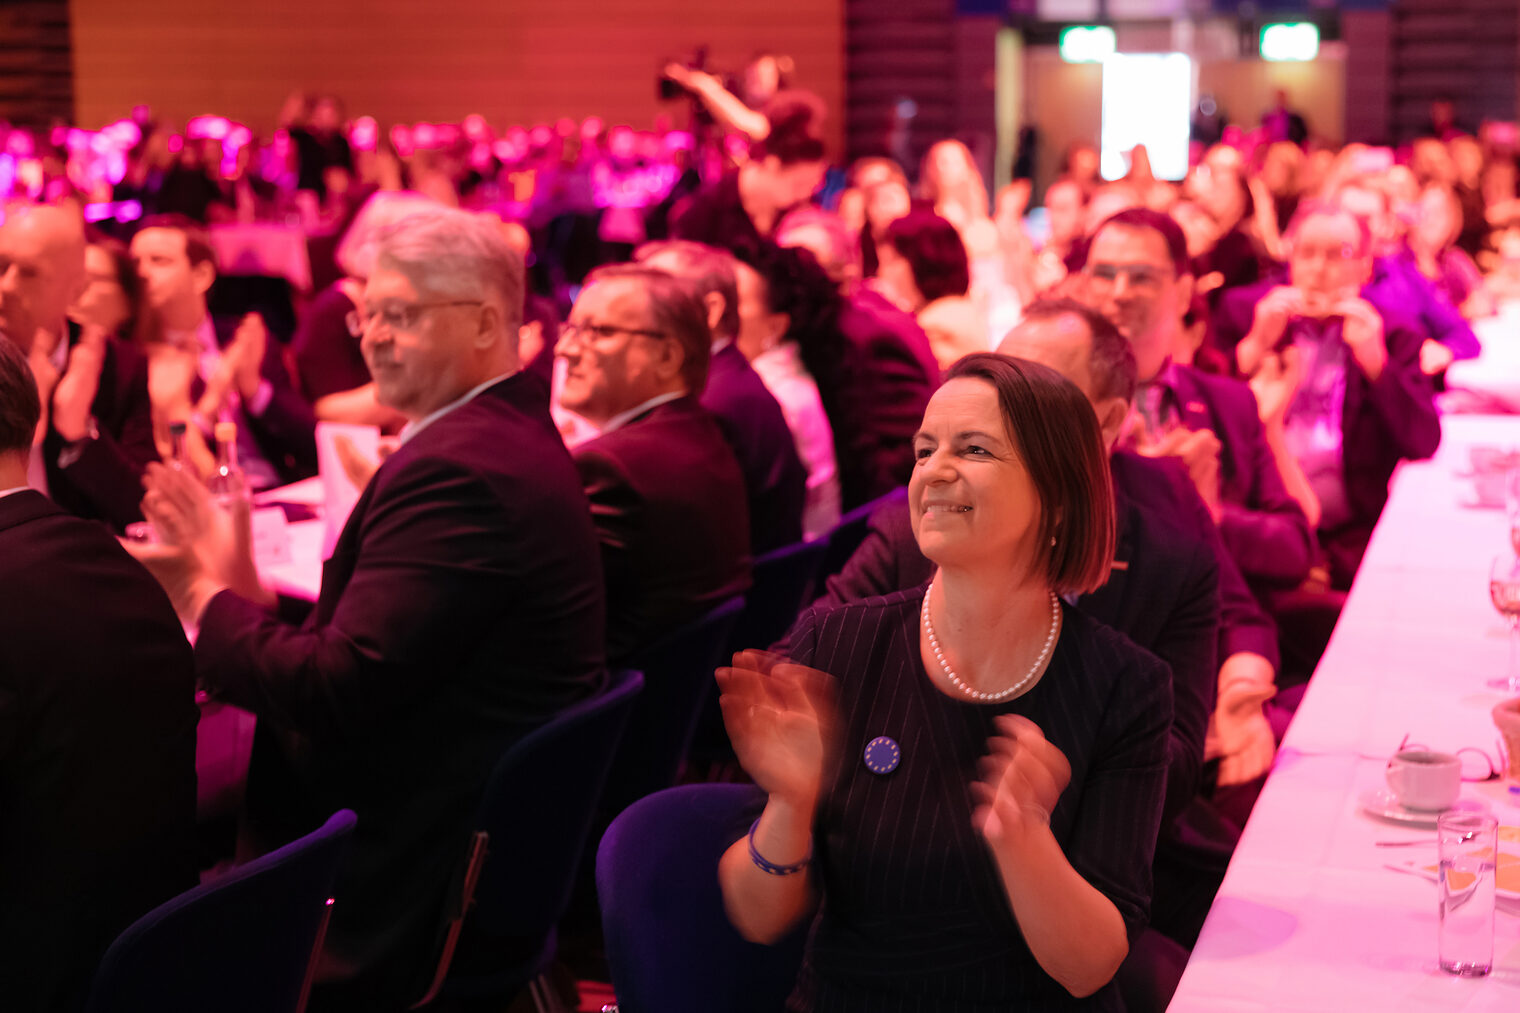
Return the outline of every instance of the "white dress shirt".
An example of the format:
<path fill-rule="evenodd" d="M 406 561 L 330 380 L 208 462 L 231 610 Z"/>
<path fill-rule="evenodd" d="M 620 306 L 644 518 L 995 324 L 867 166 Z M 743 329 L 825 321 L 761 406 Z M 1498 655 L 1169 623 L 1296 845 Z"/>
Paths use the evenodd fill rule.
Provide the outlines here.
<path fill-rule="evenodd" d="M 832 429 L 815 382 L 802 362 L 796 341 L 783 340 L 751 360 L 750 364 L 780 406 L 807 474 L 803 523 L 804 535 L 808 540 L 825 534 L 838 522 L 841 510 L 841 495 Z"/>
<path fill-rule="evenodd" d="M 681 390 L 658 395 L 626 411 L 619 413 L 608 420 L 606 424 L 600 428 L 597 435 L 603 435 L 619 428 L 636 418 L 660 405 L 685 396 L 687 391 Z"/>
<path fill-rule="evenodd" d="M 39 440 L 32 445 L 28 461 L 28 485 L 44 495 L 49 495 L 45 461 L 43 455 L 43 441 Z M 60 381 L 67 369 L 69 351 L 67 336 L 66 324 L 50 357 L 50 361 L 57 371 Z"/>
<path fill-rule="evenodd" d="M 410 422 L 402 428 L 398 436 L 399 442 L 403 445 L 435 421 L 472 400 L 481 393 L 492 386 L 514 375 L 518 371 L 513 371 L 495 376 L 470 389 L 458 398 L 414 422 Z"/>

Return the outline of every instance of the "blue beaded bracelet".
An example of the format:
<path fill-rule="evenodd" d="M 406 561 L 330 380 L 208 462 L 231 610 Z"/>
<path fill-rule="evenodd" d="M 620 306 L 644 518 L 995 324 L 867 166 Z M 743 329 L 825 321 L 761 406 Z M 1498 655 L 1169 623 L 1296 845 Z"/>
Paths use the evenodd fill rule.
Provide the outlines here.
<path fill-rule="evenodd" d="M 778 865 L 767 860 L 758 852 L 754 840 L 755 831 L 758 826 L 758 818 L 752 825 L 748 834 L 748 850 L 753 863 L 763 871 L 771 875 L 782 876 L 790 875 L 806 870 L 812 858 L 811 845 L 808 854 L 799 862 L 789 865 Z"/>

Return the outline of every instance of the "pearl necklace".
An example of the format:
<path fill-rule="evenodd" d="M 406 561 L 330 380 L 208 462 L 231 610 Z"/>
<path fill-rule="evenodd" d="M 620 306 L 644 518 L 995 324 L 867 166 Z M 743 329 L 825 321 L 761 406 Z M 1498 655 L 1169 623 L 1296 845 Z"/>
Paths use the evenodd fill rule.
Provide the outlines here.
<path fill-rule="evenodd" d="M 938 641 L 930 616 L 930 598 L 935 582 L 931 581 L 929 588 L 925 592 L 921 614 L 922 622 L 932 650 L 943 673 L 955 688 L 970 698 L 984 702 L 996 702 L 1008 698 L 1024 687 L 1039 671 L 1051 652 L 1057 635 L 1059 622 L 1059 600 L 1054 593 L 1050 593 L 1051 609 L 1051 624 L 1042 650 L 1024 677 L 1010 687 L 996 693 L 988 693 L 976 690 L 963 683 L 946 661 Z"/>

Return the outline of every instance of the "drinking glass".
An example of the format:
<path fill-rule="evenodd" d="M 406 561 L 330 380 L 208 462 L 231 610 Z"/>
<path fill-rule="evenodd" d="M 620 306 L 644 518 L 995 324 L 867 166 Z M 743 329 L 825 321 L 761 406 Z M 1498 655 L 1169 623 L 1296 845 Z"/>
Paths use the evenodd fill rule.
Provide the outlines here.
<path fill-rule="evenodd" d="M 1484 976 L 1492 969 L 1496 901 L 1495 864 L 1497 837 L 1497 818 L 1485 813 L 1449 812 L 1441 815 L 1437 822 L 1439 858 L 1439 961 L 1442 970 L 1460 976 Z"/>
<path fill-rule="evenodd" d="M 1508 673 L 1506 678 L 1489 680 L 1487 684 L 1490 688 L 1502 689 L 1512 693 L 1520 693 L 1520 559 L 1509 555 L 1494 557 L 1490 573 L 1490 589 L 1491 599 L 1495 607 L 1508 623 L 1510 630 L 1510 645 Z"/>
<path fill-rule="evenodd" d="M 1520 468 L 1511 468 L 1506 471 L 1504 481 L 1505 508 L 1508 521 L 1511 545 L 1516 554 L 1520 554 Z"/>

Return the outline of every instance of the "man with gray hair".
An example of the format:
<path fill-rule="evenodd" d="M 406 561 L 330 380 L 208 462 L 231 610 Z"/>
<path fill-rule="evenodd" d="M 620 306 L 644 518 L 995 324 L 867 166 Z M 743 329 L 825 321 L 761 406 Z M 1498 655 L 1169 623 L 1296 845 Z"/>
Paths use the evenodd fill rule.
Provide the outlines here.
<path fill-rule="evenodd" d="M 750 551 L 745 482 L 736 458 L 714 418 L 698 401 L 709 367 L 711 336 L 703 305 L 683 280 L 644 265 L 612 265 L 592 271 L 560 333 L 555 353 L 568 364 L 560 402 L 598 426 L 599 437 L 576 446 L 573 455 L 590 502 L 601 545 L 607 600 L 607 651 L 613 666 L 636 660 L 642 651 L 750 586 Z"/>
<path fill-rule="evenodd" d="M 463 854 L 470 817 L 492 768 L 504 749 L 567 706 L 596 691 L 603 679 L 603 594 L 597 543 L 579 476 L 552 423 L 543 384 L 520 372 L 517 337 L 522 302 L 523 262 L 489 223 L 464 212 L 441 208 L 405 218 L 384 234 L 358 310 L 364 355 L 382 402 L 407 418 L 400 445 L 366 486 L 327 562 L 315 611 L 301 627 L 285 624 L 248 598 L 258 590 L 235 576 L 252 570 L 208 516 L 209 504 L 196 482 L 153 465 L 143 509 L 153 521 L 183 535 L 179 547 L 144 553 L 186 621 L 198 622 L 197 674 L 215 695 L 259 715 L 259 734 L 249 775 L 248 816 L 262 846 L 279 845 L 343 806 L 359 814 L 354 853 L 334 895 L 337 899 L 312 1008 L 400 1009 L 421 994 L 446 890 Z"/>

